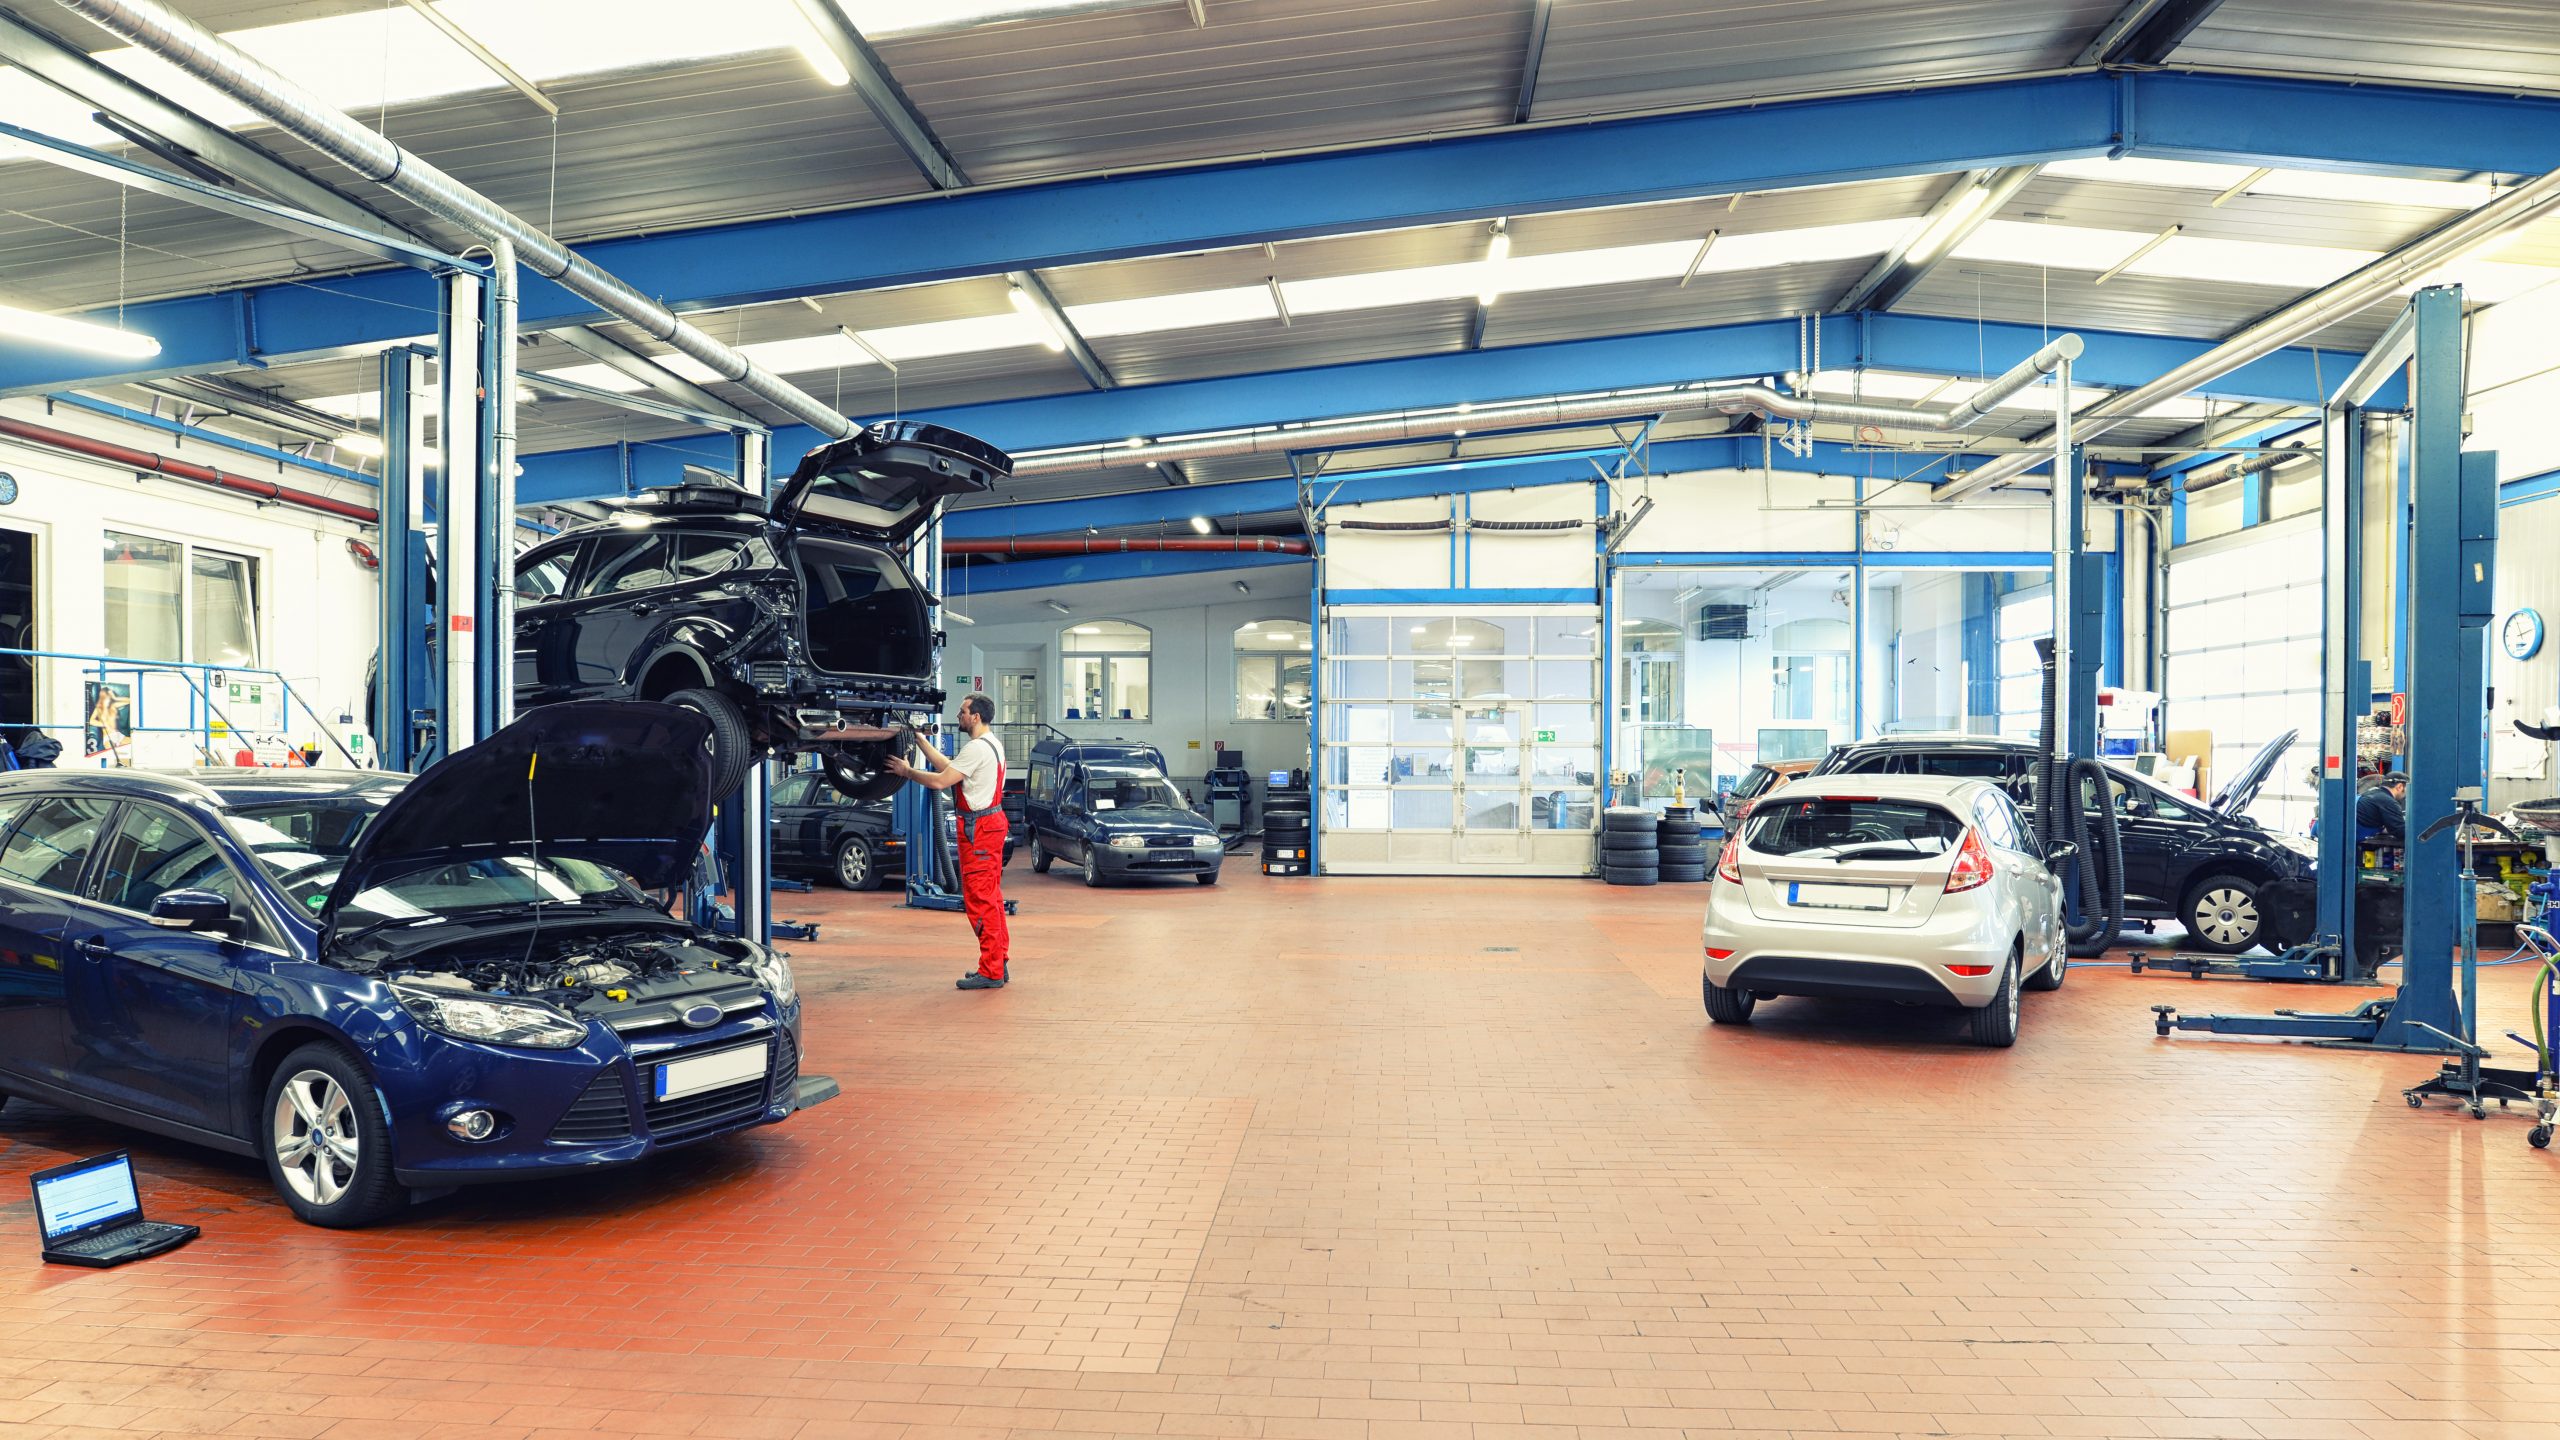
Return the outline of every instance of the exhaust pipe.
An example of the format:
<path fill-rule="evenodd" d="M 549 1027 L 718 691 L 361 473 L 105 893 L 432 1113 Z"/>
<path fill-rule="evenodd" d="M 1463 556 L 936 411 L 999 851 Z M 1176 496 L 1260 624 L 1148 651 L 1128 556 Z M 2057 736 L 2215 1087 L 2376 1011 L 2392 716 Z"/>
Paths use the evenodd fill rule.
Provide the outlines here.
<path fill-rule="evenodd" d="M 860 428 L 842 415 L 674 315 L 671 311 L 434 166 L 316 98 L 269 67 L 156 0 L 57 0 L 67 9 L 171 63 L 348 168 L 487 242 L 509 241 L 527 267 L 635 326 L 835 440 L 850 436 Z"/>

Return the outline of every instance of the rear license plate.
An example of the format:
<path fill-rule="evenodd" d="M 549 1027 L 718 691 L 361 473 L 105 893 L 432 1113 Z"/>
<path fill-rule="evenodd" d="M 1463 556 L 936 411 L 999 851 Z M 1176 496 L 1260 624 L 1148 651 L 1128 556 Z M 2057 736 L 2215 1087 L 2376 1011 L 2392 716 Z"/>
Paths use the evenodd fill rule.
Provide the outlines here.
<path fill-rule="evenodd" d="M 664 1063 L 657 1068 L 655 1099 L 661 1100 L 675 1099 L 762 1077 L 768 1068 L 770 1045 L 759 1043 L 712 1054 Z"/>
<path fill-rule="evenodd" d="M 1800 907 L 1863 911 L 1882 911 L 1889 908 L 1890 888 L 1877 886 L 1789 882 L 1788 904 Z"/>

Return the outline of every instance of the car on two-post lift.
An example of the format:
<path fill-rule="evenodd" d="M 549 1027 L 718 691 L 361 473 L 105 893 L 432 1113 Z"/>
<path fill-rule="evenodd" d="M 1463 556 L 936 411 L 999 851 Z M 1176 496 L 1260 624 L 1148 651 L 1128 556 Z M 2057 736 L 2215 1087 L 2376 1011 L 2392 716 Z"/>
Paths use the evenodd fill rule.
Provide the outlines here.
<path fill-rule="evenodd" d="M 883 764 L 904 732 L 939 714 L 946 696 L 935 680 L 943 635 L 932 627 L 932 599 L 901 557 L 950 497 L 983 492 L 1010 473 L 1010 456 L 972 436 L 928 423 L 892 420 L 810 450 L 769 501 L 728 483 L 693 483 L 653 490 L 617 504 L 611 519 L 564 532 L 518 556 L 513 594 L 516 713 L 570 700 L 660 700 L 696 712 L 710 724 L 715 794 L 732 794 L 756 759 L 815 754 L 835 790 L 856 801 L 886 798 L 902 783 Z"/>

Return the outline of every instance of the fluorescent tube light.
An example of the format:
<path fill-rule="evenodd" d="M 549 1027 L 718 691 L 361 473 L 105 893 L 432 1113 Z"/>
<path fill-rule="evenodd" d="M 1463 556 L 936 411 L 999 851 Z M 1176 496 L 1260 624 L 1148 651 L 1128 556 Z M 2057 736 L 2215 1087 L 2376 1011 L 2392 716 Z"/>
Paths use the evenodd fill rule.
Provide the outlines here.
<path fill-rule="evenodd" d="M 151 336 L 110 326 L 0 304 L 0 335 L 52 346 L 120 358 L 145 359 L 159 355 L 162 345 Z"/>
<path fill-rule="evenodd" d="M 1199 534 L 1206 536 L 1214 533 L 1214 528 L 1209 520 L 1205 516 L 1196 515 L 1190 518 L 1191 527 Z"/>
<path fill-rule="evenodd" d="M 1506 231 L 1497 231 L 1490 239 L 1486 259 L 1483 263 L 1478 298 L 1479 305 L 1491 307 L 1502 293 L 1504 266 L 1510 255 L 1511 239 Z"/>
<path fill-rule="evenodd" d="M 1942 249 L 1981 211 L 1991 198 L 1991 191 L 1985 186 L 1977 184 L 1964 191 L 1951 206 L 1930 223 L 1906 253 L 1905 264 L 1924 265 L 1934 260 Z"/>
<path fill-rule="evenodd" d="M 794 47 L 818 78 L 831 87 L 843 87 L 850 83 L 850 73 L 828 42 L 825 19 L 813 10 L 813 0 L 792 0 L 807 34 L 795 42 Z"/>
<path fill-rule="evenodd" d="M 1066 350 L 1066 341 L 1044 310 L 1025 288 L 1017 284 L 1008 287 L 1008 298 L 1016 312 L 1039 323 L 1043 332 L 1043 343 L 1053 354 Z"/>
<path fill-rule="evenodd" d="M 335 442 L 335 448 L 361 458 L 372 459 L 383 457 L 385 450 L 379 438 L 359 432 L 350 432 L 340 436 Z"/>

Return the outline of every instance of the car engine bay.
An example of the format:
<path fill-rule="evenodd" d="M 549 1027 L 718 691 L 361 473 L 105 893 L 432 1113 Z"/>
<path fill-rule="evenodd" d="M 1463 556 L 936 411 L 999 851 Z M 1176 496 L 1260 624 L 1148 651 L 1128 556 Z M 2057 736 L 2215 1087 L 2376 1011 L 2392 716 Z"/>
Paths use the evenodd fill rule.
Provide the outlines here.
<path fill-rule="evenodd" d="M 581 933 L 567 930 L 530 937 L 491 937 L 405 958 L 398 968 L 384 967 L 383 977 L 395 984 L 546 1002 L 574 1015 L 603 1020 L 621 1031 L 679 1019 L 684 1008 L 709 1001 L 725 1011 L 747 1007 L 737 1002 L 758 1000 L 769 982 L 758 949 L 732 938 L 680 933 Z"/>

